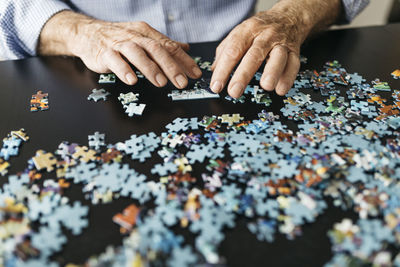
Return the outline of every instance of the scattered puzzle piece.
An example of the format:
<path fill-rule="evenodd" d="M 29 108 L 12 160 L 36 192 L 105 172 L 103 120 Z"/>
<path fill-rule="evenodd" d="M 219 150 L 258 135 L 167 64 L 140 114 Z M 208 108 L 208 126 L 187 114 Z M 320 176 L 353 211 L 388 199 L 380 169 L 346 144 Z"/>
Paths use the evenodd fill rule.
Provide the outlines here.
<path fill-rule="evenodd" d="M 140 209 L 133 204 L 130 205 L 124 209 L 122 213 L 119 213 L 113 216 L 113 221 L 117 224 L 121 226 L 121 233 L 126 233 L 127 231 L 131 231 L 133 226 L 135 226 L 137 217 L 140 211 Z"/>
<path fill-rule="evenodd" d="M 94 148 L 96 150 L 100 149 L 101 146 L 105 146 L 105 134 L 100 134 L 99 132 L 95 132 L 93 135 L 89 135 L 88 137 L 88 141 L 89 147 Z"/>
<path fill-rule="evenodd" d="M 91 94 L 87 97 L 88 100 L 92 100 L 96 102 L 100 100 L 106 101 L 107 100 L 107 96 L 111 94 L 104 89 L 93 89 Z"/>
<path fill-rule="evenodd" d="M 146 106 L 145 104 L 130 103 L 129 105 L 124 105 L 125 113 L 127 113 L 129 117 L 133 117 L 135 115 L 142 115 L 143 112 Z"/>
<path fill-rule="evenodd" d="M 49 109 L 48 100 L 48 93 L 43 93 L 42 91 L 38 91 L 36 94 L 32 95 L 32 97 L 30 103 L 30 110 L 31 112 L 48 110 Z"/>
<path fill-rule="evenodd" d="M 130 93 L 123 94 L 122 92 L 118 98 L 120 101 L 122 105 L 128 105 L 133 102 L 137 102 L 139 100 L 138 98 L 139 94 L 135 94 L 132 92 L 128 92 Z"/>
<path fill-rule="evenodd" d="M 394 70 L 391 74 L 394 79 L 400 79 L 400 69 L 395 69 L 397 70 Z"/>

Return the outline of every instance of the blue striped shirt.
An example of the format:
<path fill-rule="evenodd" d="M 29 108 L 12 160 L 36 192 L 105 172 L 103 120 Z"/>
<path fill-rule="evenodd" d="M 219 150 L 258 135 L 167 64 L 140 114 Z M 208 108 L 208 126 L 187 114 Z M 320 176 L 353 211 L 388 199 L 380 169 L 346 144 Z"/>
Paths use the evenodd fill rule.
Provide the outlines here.
<path fill-rule="evenodd" d="M 17 59 L 36 55 L 36 50 L 40 33 L 45 23 L 55 14 L 63 10 L 73 10 L 101 20 L 112 21 L 145 21 L 153 27 L 173 39 L 182 42 L 200 42 L 220 40 L 236 25 L 253 14 L 256 0 L 132 0 L 8 0 L 0 0 L 0 58 L 7 59 Z M 368 4 L 369 0 L 342 0 L 346 17 L 349 22 Z"/>

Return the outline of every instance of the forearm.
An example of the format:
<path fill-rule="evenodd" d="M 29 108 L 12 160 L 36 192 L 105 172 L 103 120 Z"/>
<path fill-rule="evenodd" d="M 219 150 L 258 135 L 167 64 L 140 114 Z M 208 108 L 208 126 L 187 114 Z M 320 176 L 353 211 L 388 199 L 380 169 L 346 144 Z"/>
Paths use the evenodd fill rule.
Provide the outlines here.
<path fill-rule="evenodd" d="M 289 25 L 291 25 L 297 29 L 299 35 L 303 40 L 309 36 L 310 34 L 318 32 L 333 24 L 339 17 L 342 11 L 342 0 L 281 0 L 267 13 L 263 16 L 263 11 L 255 16 L 262 16 L 265 20 L 269 13 L 280 15 L 285 14 L 287 18 L 290 18 Z"/>
<path fill-rule="evenodd" d="M 80 43 L 82 26 L 92 24 L 95 20 L 87 16 L 71 11 L 62 11 L 52 17 L 44 26 L 41 32 L 38 47 L 38 53 L 42 55 L 59 55 L 76 56 L 76 50 Z"/>
<path fill-rule="evenodd" d="M 0 0 L 0 55 L 4 58 L 10 59 L 23 58 L 29 56 L 35 56 L 37 53 L 38 40 L 41 31 L 46 22 L 55 14 L 63 10 L 71 9 L 68 5 L 62 1 L 56 0 L 20 0 L 16 1 L 10 0 Z"/>

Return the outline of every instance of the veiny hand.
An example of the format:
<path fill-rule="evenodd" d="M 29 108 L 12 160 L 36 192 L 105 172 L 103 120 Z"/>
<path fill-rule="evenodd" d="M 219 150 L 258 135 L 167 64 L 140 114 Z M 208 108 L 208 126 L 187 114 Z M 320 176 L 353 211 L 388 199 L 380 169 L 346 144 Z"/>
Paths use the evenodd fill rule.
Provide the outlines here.
<path fill-rule="evenodd" d="M 199 78 L 201 75 L 201 71 L 191 57 L 184 51 L 189 49 L 188 44 L 179 43 L 171 40 L 144 22 L 112 23 L 99 21 L 94 23 L 80 25 L 81 32 L 78 34 L 79 40 L 73 50 L 75 54 L 81 58 L 88 68 L 99 73 L 113 72 L 124 82 L 131 85 L 137 82 L 137 77 L 128 63 L 129 62 L 142 72 L 151 83 L 158 87 L 164 86 L 167 82 L 167 78 L 178 88 L 182 88 L 186 87 L 188 82 L 187 77 L 194 78 Z"/>
<path fill-rule="evenodd" d="M 240 97 L 258 69 L 265 60 L 267 61 L 260 81 L 260 86 L 267 91 L 272 91 L 275 89 L 277 94 L 284 95 L 288 92 L 293 84 L 298 72 L 300 66 L 299 55 L 300 47 L 306 36 L 308 31 L 304 28 L 303 24 L 294 19 L 292 13 L 287 14 L 271 10 L 265 12 L 261 12 L 252 17 L 235 27 L 225 39 L 221 42 L 216 51 L 216 58 L 212 66 L 213 72 L 211 83 L 211 90 L 218 94 L 223 89 L 236 65 L 240 62 L 232 77 L 228 86 L 228 91 L 229 95 L 235 98 Z"/>

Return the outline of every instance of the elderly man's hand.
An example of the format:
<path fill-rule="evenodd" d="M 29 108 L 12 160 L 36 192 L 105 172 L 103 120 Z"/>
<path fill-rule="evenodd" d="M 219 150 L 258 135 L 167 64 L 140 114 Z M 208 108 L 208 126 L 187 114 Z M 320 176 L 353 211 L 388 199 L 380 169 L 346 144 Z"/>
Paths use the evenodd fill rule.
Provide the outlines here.
<path fill-rule="evenodd" d="M 230 96 L 237 98 L 242 95 L 246 87 L 262 64 L 266 59 L 266 64 L 260 82 L 260 86 L 267 91 L 275 90 L 277 94 L 284 95 L 289 91 L 297 75 L 300 65 L 299 56 L 300 46 L 317 23 L 319 26 L 332 23 L 337 16 L 341 7 L 340 0 L 282 0 L 269 11 L 261 12 L 243 22 L 233 29 L 227 37 L 221 42 L 216 51 L 216 58 L 213 64 L 213 75 L 211 81 L 211 89 L 217 94 L 223 89 L 236 65 L 240 62 L 231 79 L 228 86 L 228 92 Z"/>
<path fill-rule="evenodd" d="M 260 13 L 238 25 L 222 42 L 217 48 L 215 61 L 213 65 L 213 74 L 211 82 L 211 87 L 214 92 L 218 93 L 222 90 L 235 66 L 241 61 L 234 73 L 228 86 L 228 94 L 236 98 L 242 95 L 246 86 L 251 80 L 266 58 L 267 60 L 260 82 L 261 87 L 269 92 L 276 88 L 276 92 L 280 95 L 286 94 L 291 87 L 295 79 L 299 69 L 300 64 L 299 59 L 299 52 L 301 44 L 304 39 L 304 35 L 296 21 L 284 14 L 276 14 L 273 10 Z"/>
<path fill-rule="evenodd" d="M 201 75 L 201 71 L 193 59 L 183 50 L 188 50 L 189 45 L 173 41 L 144 22 L 137 22 L 115 23 L 96 20 L 68 11 L 64 11 L 54 16 L 45 26 L 41 34 L 39 50 L 40 54 L 66 54 L 80 57 L 88 68 L 99 73 L 113 72 L 124 82 L 131 85 L 137 82 L 137 78 L 129 63 L 133 65 L 142 72 L 151 83 L 158 87 L 166 85 L 168 79 L 178 88 L 183 88 L 187 86 L 187 76 L 198 79 Z M 57 36 L 57 30 L 64 26 L 64 31 L 71 32 L 66 36 Z M 54 39 L 63 40 L 64 45 L 55 45 Z"/>

